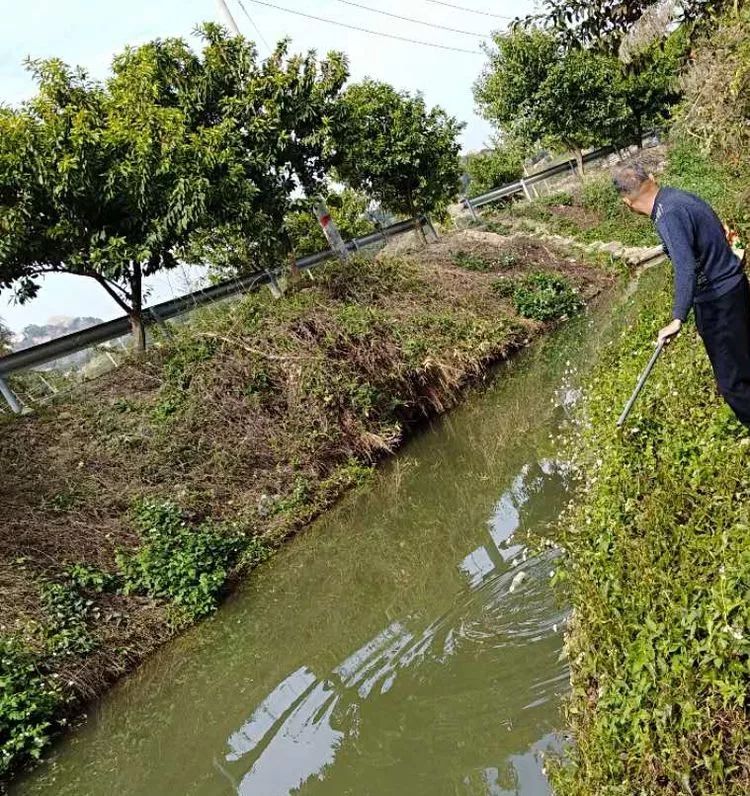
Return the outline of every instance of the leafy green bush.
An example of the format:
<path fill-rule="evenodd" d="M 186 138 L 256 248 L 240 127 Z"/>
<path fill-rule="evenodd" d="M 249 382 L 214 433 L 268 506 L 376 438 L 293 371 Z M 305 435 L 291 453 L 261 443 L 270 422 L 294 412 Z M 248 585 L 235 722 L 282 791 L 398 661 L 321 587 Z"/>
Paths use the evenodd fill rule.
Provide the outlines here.
<path fill-rule="evenodd" d="M 670 315 L 671 291 L 665 272 L 662 288 L 651 292 L 636 324 L 605 355 L 590 384 L 581 422 L 569 445 L 584 484 L 579 503 L 560 539 L 568 555 L 561 578 L 575 612 L 567 643 L 574 686 L 568 714 L 576 739 L 569 765 L 554 773 L 557 796 L 631 796 L 635 794 L 691 794 L 695 796 L 739 796 L 747 793 L 750 774 L 750 602 L 747 589 L 750 582 L 750 472 L 747 467 L 750 438 L 716 394 L 708 361 L 693 326 L 689 325 L 661 359 L 626 428 L 619 433 L 615 421 L 653 347 L 656 331 Z"/>
<path fill-rule="evenodd" d="M 59 687 L 53 679 L 41 673 L 35 656 L 23 648 L 19 640 L 6 636 L 0 636 L 0 778 L 17 765 L 28 759 L 39 759 L 42 751 L 48 742 L 53 729 L 53 716 L 63 701 L 63 695 Z"/>
<path fill-rule="evenodd" d="M 242 550 L 245 542 L 243 534 L 208 523 L 193 527 L 187 523 L 178 507 L 166 502 L 145 500 L 135 505 L 134 518 L 142 539 L 142 546 L 134 554 L 118 553 L 117 564 L 123 578 L 124 594 L 141 593 L 152 597 L 170 600 L 178 609 L 181 622 L 195 620 L 211 613 L 215 610 L 219 593 L 224 585 L 230 569 Z"/>
<path fill-rule="evenodd" d="M 567 280 L 560 276 L 539 272 L 528 276 L 521 280 L 515 287 L 513 293 L 513 302 L 518 313 L 523 317 L 545 322 L 576 314 L 582 309 L 583 303 L 578 293 Z"/>
<path fill-rule="evenodd" d="M 50 655 L 55 657 L 84 654 L 94 649 L 95 643 L 89 633 L 87 625 L 89 614 L 95 611 L 93 601 L 83 596 L 73 584 L 49 581 L 41 585 L 41 601 L 45 616 L 44 628 L 46 644 Z"/>
<path fill-rule="evenodd" d="M 609 176 L 587 180 L 582 187 L 580 195 L 580 202 L 582 206 L 598 212 L 608 218 L 616 218 L 625 217 L 630 212 L 624 205 Z"/>

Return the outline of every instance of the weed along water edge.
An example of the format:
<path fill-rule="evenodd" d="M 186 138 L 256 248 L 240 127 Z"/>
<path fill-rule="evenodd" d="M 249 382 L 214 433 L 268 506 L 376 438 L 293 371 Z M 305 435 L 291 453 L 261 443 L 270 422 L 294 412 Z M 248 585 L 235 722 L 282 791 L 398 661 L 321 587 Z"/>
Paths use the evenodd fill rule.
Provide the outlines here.
<path fill-rule="evenodd" d="M 504 366 L 494 384 L 424 431 L 366 485 L 275 556 L 210 619 L 174 641 L 92 708 L 87 722 L 52 749 L 47 764 L 12 788 L 12 794 L 103 795 L 202 794 L 315 795 L 374 794 L 548 794 L 543 753 L 559 748 L 560 703 L 568 688 L 568 669 L 561 653 L 566 612 L 549 585 L 558 554 L 535 543 L 554 534 L 555 522 L 573 495 L 569 468 L 559 456 L 556 437 L 576 399 L 578 380 L 604 339 L 614 337 L 631 307 L 664 276 L 661 269 L 644 275 L 634 296 L 612 308 L 609 300 L 534 347 L 516 363 Z"/>

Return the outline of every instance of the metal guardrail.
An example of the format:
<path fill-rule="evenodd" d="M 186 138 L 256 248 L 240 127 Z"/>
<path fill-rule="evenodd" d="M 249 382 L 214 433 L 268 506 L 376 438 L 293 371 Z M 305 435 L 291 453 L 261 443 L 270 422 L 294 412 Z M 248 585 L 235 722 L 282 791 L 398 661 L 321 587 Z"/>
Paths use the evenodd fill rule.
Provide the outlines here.
<path fill-rule="evenodd" d="M 21 410 L 20 404 L 4 382 L 4 377 L 10 374 L 47 363 L 68 355 L 118 338 L 130 333 L 130 321 L 127 315 L 0 357 L 0 392 L 15 413 Z M 148 326 L 171 319 L 208 304 L 236 295 L 256 290 L 265 285 L 275 286 L 284 269 L 258 271 L 243 277 L 222 282 L 143 309 L 144 324 Z M 418 222 L 422 228 L 426 226 L 434 233 L 431 221 L 426 215 L 396 223 L 365 236 L 347 242 L 346 247 L 349 252 L 387 241 L 390 237 L 414 230 Z M 299 271 L 309 270 L 337 255 L 329 249 L 299 259 L 296 264 Z"/>
<path fill-rule="evenodd" d="M 575 169 L 577 165 L 576 158 L 570 158 L 565 161 L 538 172 L 533 173 L 517 181 L 505 185 L 476 197 L 463 199 L 462 204 L 474 214 L 474 210 L 480 207 L 510 196 L 523 192 L 528 197 L 528 187 L 552 177 Z M 608 146 L 590 152 L 583 155 L 583 163 L 586 164 L 611 155 L 616 151 L 614 147 Z"/>

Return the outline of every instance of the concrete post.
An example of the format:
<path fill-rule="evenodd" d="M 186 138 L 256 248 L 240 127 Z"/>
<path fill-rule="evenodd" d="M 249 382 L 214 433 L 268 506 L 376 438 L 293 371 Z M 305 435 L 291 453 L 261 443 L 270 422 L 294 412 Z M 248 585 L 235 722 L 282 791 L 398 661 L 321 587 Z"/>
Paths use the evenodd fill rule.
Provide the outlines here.
<path fill-rule="evenodd" d="M 337 255 L 342 260 L 348 260 L 349 253 L 345 244 L 335 223 L 332 218 L 324 201 L 320 200 L 315 203 L 315 212 L 318 220 L 330 247 Z"/>

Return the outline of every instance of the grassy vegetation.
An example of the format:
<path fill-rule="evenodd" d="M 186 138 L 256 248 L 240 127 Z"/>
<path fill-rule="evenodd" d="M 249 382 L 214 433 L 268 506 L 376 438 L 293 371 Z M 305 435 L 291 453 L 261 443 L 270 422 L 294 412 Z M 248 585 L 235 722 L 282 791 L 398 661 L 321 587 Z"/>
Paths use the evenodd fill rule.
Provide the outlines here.
<path fill-rule="evenodd" d="M 609 174 L 590 176 L 583 185 L 572 193 L 562 192 L 554 193 L 529 202 L 517 202 L 492 216 L 496 222 L 522 224 L 526 220 L 543 224 L 551 233 L 573 238 L 584 243 L 599 241 L 617 241 L 627 246 L 653 246 L 658 242 L 650 220 L 631 213 L 623 204 L 611 183 Z"/>
<path fill-rule="evenodd" d="M 496 210 L 488 223 L 509 230 L 514 226 L 524 228 L 524 221 L 542 225 L 551 233 L 572 238 L 584 243 L 617 241 L 627 246 L 654 246 L 659 242 L 650 219 L 633 213 L 626 208 L 612 185 L 609 173 L 590 175 L 583 184 L 571 192 L 553 193 L 530 202 L 517 202 L 502 210 Z M 709 159 L 692 142 L 681 140 L 671 146 L 664 172 L 657 177 L 661 183 L 699 194 L 713 205 L 724 220 L 733 227 L 741 231 L 746 239 L 750 236 L 750 216 L 747 210 L 747 191 L 744 165 Z"/>
<path fill-rule="evenodd" d="M 530 301 L 543 306 L 558 283 L 573 296 L 589 297 L 613 279 L 606 271 L 572 261 L 568 253 L 528 242 L 477 242 L 466 238 L 463 259 L 450 239 L 408 259 L 361 259 L 325 266 L 310 279 L 299 277 L 280 301 L 263 292 L 198 313 L 189 324 L 174 327 L 174 340 L 30 416 L 4 419 L 0 435 L 0 460 L 14 464 L 3 473 L 3 522 L 0 531 L 0 595 L 4 617 L 0 633 L 0 775 L 40 752 L 66 711 L 95 695 L 185 624 L 210 614 L 232 581 L 262 561 L 275 546 L 319 514 L 346 489 L 367 477 L 374 462 L 394 450 L 418 422 L 455 404 L 464 385 L 547 327 L 550 318 L 539 312 L 519 313 L 513 300 L 492 288 L 500 273 L 543 275 L 544 285 L 528 283 Z"/>
<path fill-rule="evenodd" d="M 647 301 L 637 322 L 606 355 L 588 391 L 584 417 L 570 447 L 584 485 L 580 506 L 573 513 L 562 540 L 568 559 L 560 577 L 575 611 L 567 642 L 574 690 L 567 711 L 576 742 L 567 765 L 554 772 L 557 796 L 630 796 L 634 794 L 679 794 L 736 796 L 750 792 L 750 718 L 747 696 L 750 685 L 750 473 L 747 466 L 750 438 L 717 394 L 708 361 L 693 325 L 689 324 L 659 363 L 628 426 L 619 433 L 614 423 L 650 352 L 656 332 L 670 316 L 671 286 L 665 273 L 665 288 Z M 671 151 L 669 179 L 715 201 L 720 212 L 732 204 L 731 184 L 724 166 L 711 163 L 684 145 Z"/>

